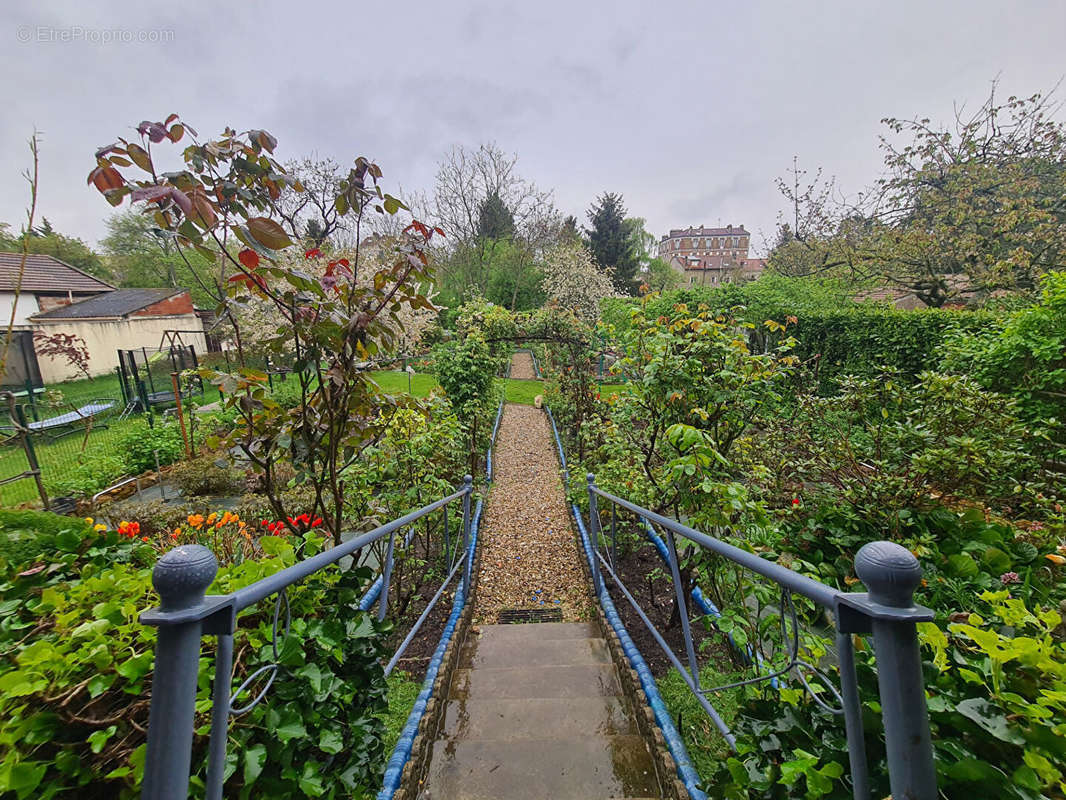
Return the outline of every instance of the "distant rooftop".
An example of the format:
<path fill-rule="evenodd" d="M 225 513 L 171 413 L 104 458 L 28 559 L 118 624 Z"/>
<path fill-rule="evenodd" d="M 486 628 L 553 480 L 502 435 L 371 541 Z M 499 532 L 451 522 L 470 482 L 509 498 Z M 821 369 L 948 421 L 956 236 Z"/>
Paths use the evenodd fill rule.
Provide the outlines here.
<path fill-rule="evenodd" d="M 50 255 L 30 254 L 26 258 L 26 263 L 21 286 L 22 291 L 33 292 L 65 293 L 106 292 L 113 290 L 113 286 L 82 271 Z M 22 253 L 0 252 L 0 291 L 14 292 L 19 283 L 19 275 Z"/>
<path fill-rule="evenodd" d="M 115 318 L 127 316 L 162 301 L 186 293 L 186 289 L 164 288 L 136 288 L 132 289 L 118 289 L 71 304 L 59 307 L 33 316 L 33 320 L 53 320 L 107 318 Z"/>
<path fill-rule="evenodd" d="M 666 239 L 687 236 L 743 236 L 750 235 L 743 225 L 736 227 L 732 225 L 728 225 L 724 227 L 709 228 L 702 226 L 692 227 L 684 229 L 671 229 L 668 235 L 663 235 L 662 240 Z"/>

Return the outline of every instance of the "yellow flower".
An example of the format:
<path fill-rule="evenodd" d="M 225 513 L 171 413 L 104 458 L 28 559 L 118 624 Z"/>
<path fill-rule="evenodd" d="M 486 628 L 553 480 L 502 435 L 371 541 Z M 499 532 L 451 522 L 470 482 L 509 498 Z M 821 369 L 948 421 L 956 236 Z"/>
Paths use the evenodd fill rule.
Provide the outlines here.
<path fill-rule="evenodd" d="M 206 524 L 210 525 L 214 524 L 218 518 L 217 512 L 211 512 L 206 519 Z"/>
<path fill-rule="evenodd" d="M 92 526 L 94 523 L 94 519 L 91 517 L 87 517 L 83 519 L 88 525 Z"/>
<path fill-rule="evenodd" d="M 102 532 L 107 530 L 107 526 L 103 524 L 99 523 L 93 526 L 93 530 L 97 532 Z"/>
<path fill-rule="evenodd" d="M 1046 558 L 1051 561 L 1055 564 L 1060 565 L 1066 564 L 1066 557 L 1054 553 L 1046 554 Z"/>

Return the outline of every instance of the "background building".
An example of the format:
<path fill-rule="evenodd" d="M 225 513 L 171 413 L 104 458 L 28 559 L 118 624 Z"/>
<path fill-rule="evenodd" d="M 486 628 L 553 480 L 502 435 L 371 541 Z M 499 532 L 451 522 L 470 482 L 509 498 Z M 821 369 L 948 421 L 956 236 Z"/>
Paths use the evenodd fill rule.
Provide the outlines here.
<path fill-rule="evenodd" d="M 682 286 L 706 285 L 711 286 L 754 279 L 761 273 L 766 259 L 749 257 L 750 234 L 743 226 L 735 227 L 731 224 L 720 228 L 693 227 L 682 229 L 673 229 L 659 241 L 658 255 L 681 274 Z"/>

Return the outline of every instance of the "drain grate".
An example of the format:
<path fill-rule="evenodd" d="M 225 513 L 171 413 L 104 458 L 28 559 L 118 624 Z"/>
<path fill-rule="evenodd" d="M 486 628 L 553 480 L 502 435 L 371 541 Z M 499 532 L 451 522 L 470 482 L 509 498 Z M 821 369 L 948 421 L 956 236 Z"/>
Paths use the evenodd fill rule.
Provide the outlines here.
<path fill-rule="evenodd" d="M 562 611 L 558 608 L 521 608 L 499 611 L 497 620 L 498 624 L 516 624 L 527 623 L 562 622 Z"/>

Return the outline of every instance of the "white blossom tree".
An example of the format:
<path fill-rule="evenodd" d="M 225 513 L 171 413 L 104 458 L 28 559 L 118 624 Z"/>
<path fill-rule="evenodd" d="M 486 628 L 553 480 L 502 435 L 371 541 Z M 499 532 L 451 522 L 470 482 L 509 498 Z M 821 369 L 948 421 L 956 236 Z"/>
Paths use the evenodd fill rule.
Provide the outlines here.
<path fill-rule="evenodd" d="M 542 287 L 547 297 L 547 303 L 571 310 L 583 321 L 591 325 L 595 323 L 599 315 L 599 304 L 603 298 L 617 296 L 610 278 L 595 265 L 589 252 L 582 244 L 575 242 L 565 242 L 545 252 L 542 266 Z"/>

